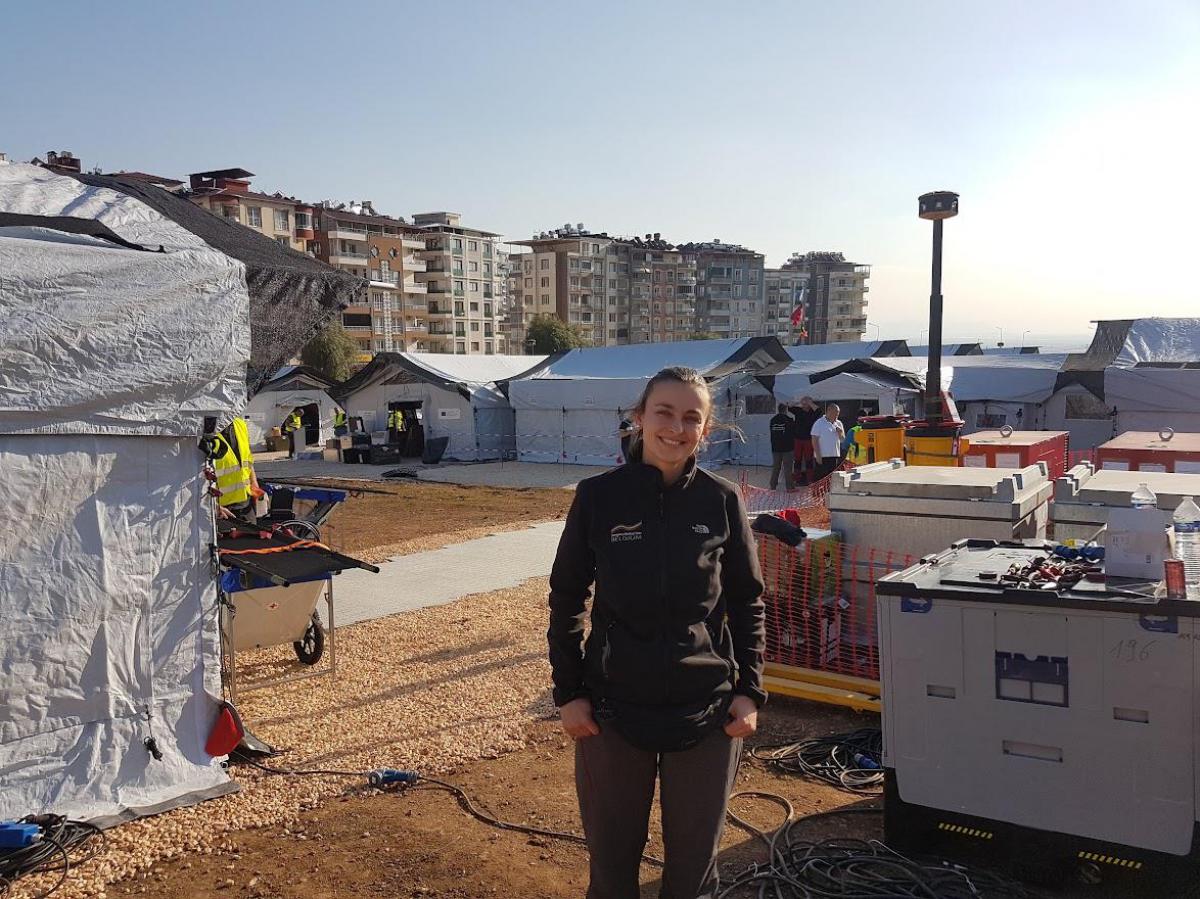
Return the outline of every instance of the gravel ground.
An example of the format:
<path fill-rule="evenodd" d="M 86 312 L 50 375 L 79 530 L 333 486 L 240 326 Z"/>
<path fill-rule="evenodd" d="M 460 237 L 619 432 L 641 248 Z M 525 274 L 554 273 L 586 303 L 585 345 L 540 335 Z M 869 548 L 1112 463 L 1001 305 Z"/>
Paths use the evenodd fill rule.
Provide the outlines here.
<path fill-rule="evenodd" d="M 247 724 L 258 736 L 285 752 L 272 763 L 284 767 L 318 767 L 363 771 L 378 767 L 414 768 L 428 774 L 448 774 L 464 763 L 525 748 L 528 723 L 552 714 L 545 646 L 547 580 L 536 578 L 519 587 L 466 598 L 455 603 L 373 621 L 339 631 L 339 671 L 335 678 L 320 678 L 244 695 L 240 706 Z M 119 827 L 109 832 L 107 853 L 71 874 L 57 899 L 105 898 L 107 885 L 147 871 L 158 860 L 233 851 L 230 833 L 249 827 L 286 826 L 319 803 L 361 782 L 361 778 L 292 778 L 271 776 L 241 765 L 232 773 L 243 789 L 239 794 Z M 289 646 L 247 655 L 241 675 L 250 681 L 298 666 Z M 30 879 L 10 894 L 15 899 L 30 899 L 52 881 Z"/>

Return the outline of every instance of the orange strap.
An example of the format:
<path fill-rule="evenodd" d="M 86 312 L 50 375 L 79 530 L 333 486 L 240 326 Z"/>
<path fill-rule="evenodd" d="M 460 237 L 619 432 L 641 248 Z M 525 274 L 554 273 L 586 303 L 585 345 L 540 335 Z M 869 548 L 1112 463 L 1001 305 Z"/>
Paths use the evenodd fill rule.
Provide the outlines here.
<path fill-rule="evenodd" d="M 238 550 L 220 550 L 220 555 L 241 555 L 268 554 L 284 552 L 301 549 L 314 548 L 329 550 L 329 547 L 322 543 L 312 540 L 299 540 L 285 546 Z"/>

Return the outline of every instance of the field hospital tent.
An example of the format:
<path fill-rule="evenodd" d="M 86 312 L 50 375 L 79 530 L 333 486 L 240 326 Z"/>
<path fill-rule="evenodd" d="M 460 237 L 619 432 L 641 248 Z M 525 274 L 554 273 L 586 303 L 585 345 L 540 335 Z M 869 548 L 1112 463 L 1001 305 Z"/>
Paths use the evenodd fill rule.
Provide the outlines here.
<path fill-rule="evenodd" d="M 922 366 L 906 355 L 907 347 L 902 340 L 873 343 L 827 344 L 811 359 L 806 351 L 818 348 L 801 346 L 785 348 L 793 360 L 744 375 L 731 388 L 734 419 L 742 438 L 730 444 L 730 458 L 740 464 L 768 465 L 772 462 L 769 435 L 769 422 L 779 403 L 794 405 L 805 395 L 820 403 L 839 402 L 850 415 L 862 410 L 886 413 L 901 410 L 911 411 L 920 391 L 920 379 L 907 371 L 898 370 L 888 364 L 896 357 L 918 371 Z M 856 354 L 878 352 L 882 349 L 893 349 L 894 356 L 882 353 L 877 357 Z M 835 346 L 852 355 L 835 355 L 832 351 Z"/>
<path fill-rule="evenodd" d="M 1018 430 L 1045 430 L 1045 405 L 1057 388 L 1059 371 L 1067 354 L 1015 354 L 953 357 L 946 361 L 952 372 L 947 386 L 964 424 L 964 434 L 1008 426 Z"/>
<path fill-rule="evenodd" d="M 304 365 L 289 365 L 279 370 L 263 384 L 247 405 L 245 413 L 251 445 L 256 450 L 261 449 L 272 428 L 282 427 L 284 421 L 294 409 L 301 409 L 305 427 L 305 444 L 323 446 L 333 435 L 335 413 L 340 408 L 329 391 L 336 385 L 316 370 Z"/>
<path fill-rule="evenodd" d="M 197 443 L 207 416 L 223 425 L 245 405 L 252 297 L 245 263 L 217 250 L 189 230 L 129 195 L 35 167 L 0 163 L 0 488 L 6 501 L 0 532 L 0 806 L 0 820 L 49 811 L 106 823 L 222 795 L 234 789 L 219 761 L 203 751 L 221 695 L 215 586 L 210 569 L 211 511 Z M 337 303 L 315 300 L 313 308 L 332 314 Z M 316 317 L 300 311 L 305 331 L 315 326 Z"/>
<path fill-rule="evenodd" d="M 450 438 L 444 458 L 462 461 L 478 461 L 510 458 L 515 451 L 514 416 L 507 397 L 496 384 L 542 365 L 546 356 L 381 353 L 334 392 L 351 416 L 361 418 L 366 430 L 385 430 L 389 403 L 419 402 L 426 441 L 442 436 Z"/>
<path fill-rule="evenodd" d="M 698 370 L 711 385 L 718 417 L 727 422 L 732 418 L 732 387 L 743 374 L 773 363 L 790 361 L 782 345 L 773 337 L 638 344 L 611 347 L 574 349 L 550 356 L 541 366 L 500 386 L 506 389 L 515 414 L 517 458 L 522 461 L 612 465 L 621 460 L 618 426 L 636 403 L 650 377 L 666 366 L 684 366 Z M 730 437 L 719 432 L 713 436 L 703 457 L 707 462 L 730 459 Z"/>
<path fill-rule="evenodd" d="M 841 342 L 790 346 L 784 347 L 793 361 L 825 361 L 840 362 L 853 359 L 912 355 L 906 340 L 879 340 L 859 342 Z"/>

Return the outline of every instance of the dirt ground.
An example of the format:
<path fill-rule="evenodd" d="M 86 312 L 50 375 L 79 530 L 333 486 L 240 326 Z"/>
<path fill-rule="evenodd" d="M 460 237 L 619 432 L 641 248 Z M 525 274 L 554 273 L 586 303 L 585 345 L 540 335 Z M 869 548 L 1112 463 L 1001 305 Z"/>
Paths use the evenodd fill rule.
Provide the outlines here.
<path fill-rule="evenodd" d="M 347 501 L 337 506 L 322 530 L 325 540 L 341 551 L 373 561 L 381 561 L 391 556 L 431 549 L 484 536 L 499 530 L 511 530 L 537 522 L 564 518 L 574 496 L 573 491 L 556 488 L 495 488 L 406 481 L 393 483 L 383 482 L 330 482 L 328 486 L 355 491 Z"/>
<path fill-rule="evenodd" d="M 442 897 L 446 899 L 489 899 L 494 896 L 557 899 L 580 899 L 587 885 L 587 857 L 582 847 L 562 841 L 497 830 L 466 815 L 453 795 L 428 786 L 400 793 L 360 791 L 324 804 L 287 829 L 248 830 L 230 835 L 234 852 L 159 864 L 141 879 L 109 888 L 109 895 L 153 897 L 157 899 L 274 899 L 349 899 L 353 897 Z M 580 834 L 573 780 L 573 749 L 554 721 L 531 723 L 526 749 L 469 764 L 445 778 L 465 789 L 476 801 L 503 820 Z M 805 735 L 842 731 L 877 723 L 877 717 L 780 697 L 772 700 L 756 742 L 779 742 Z M 873 801 L 820 784 L 774 773 L 748 756 L 740 772 L 738 789 L 770 791 L 790 798 L 799 814 Z M 721 864 L 726 877 L 765 856 L 760 841 L 732 825 L 726 829 Z M 812 825 L 812 836 L 872 838 L 881 835 L 881 817 L 857 814 Z M 781 823 L 780 809 L 760 800 L 735 800 L 733 810 L 756 826 L 768 829 Z M 643 897 L 658 896 L 659 870 L 648 863 L 643 868 Z M 648 854 L 662 853 L 655 809 Z"/>

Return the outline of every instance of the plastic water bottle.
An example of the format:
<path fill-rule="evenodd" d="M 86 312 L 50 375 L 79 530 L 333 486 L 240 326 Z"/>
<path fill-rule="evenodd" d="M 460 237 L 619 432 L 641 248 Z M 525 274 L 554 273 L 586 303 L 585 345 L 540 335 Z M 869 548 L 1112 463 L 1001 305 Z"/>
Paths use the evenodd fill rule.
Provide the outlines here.
<path fill-rule="evenodd" d="M 1176 509 L 1173 516 L 1173 529 L 1176 558 L 1183 560 L 1187 593 L 1189 599 L 1200 599 L 1200 508 L 1191 496 L 1185 496 Z"/>
<path fill-rule="evenodd" d="M 1146 483 L 1140 483 L 1137 489 L 1131 495 L 1131 506 L 1136 509 L 1143 509 L 1147 508 L 1152 509 L 1157 508 L 1157 497 L 1149 488 Z"/>

